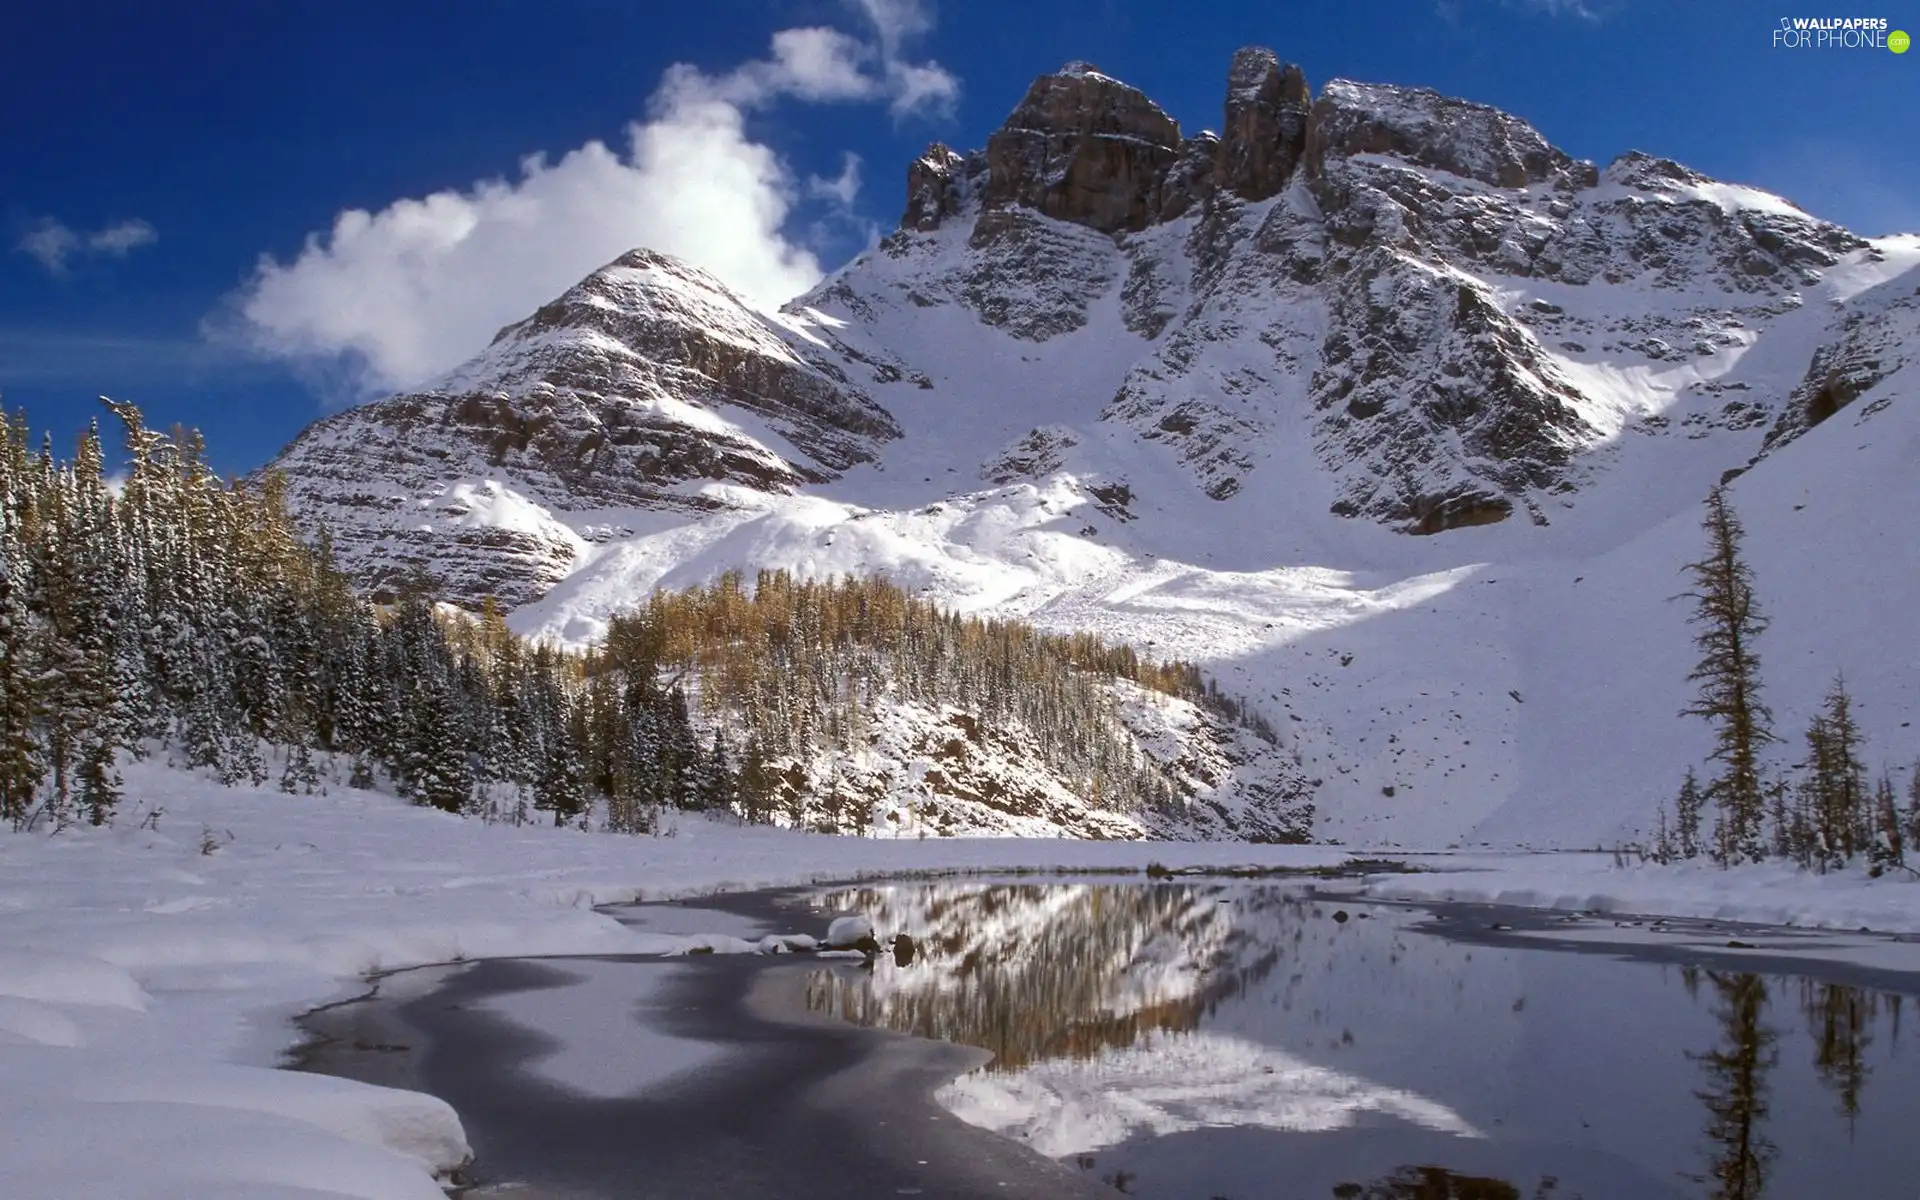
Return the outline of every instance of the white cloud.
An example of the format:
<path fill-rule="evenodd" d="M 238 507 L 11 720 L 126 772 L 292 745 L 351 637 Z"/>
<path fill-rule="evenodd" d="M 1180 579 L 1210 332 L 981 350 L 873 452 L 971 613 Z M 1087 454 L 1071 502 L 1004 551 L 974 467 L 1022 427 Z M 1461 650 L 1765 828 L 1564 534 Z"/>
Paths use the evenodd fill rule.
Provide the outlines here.
<path fill-rule="evenodd" d="M 747 111 L 781 101 L 886 103 L 895 114 L 941 111 L 958 96 L 958 82 L 934 63 L 908 63 L 899 56 L 902 41 L 926 29 L 924 9 L 902 0 L 858 0 L 874 29 L 870 41 L 822 27 L 781 30 L 772 37 L 768 56 L 715 75 L 681 63 L 665 71 L 643 119 L 630 125 L 623 151 L 592 141 L 551 162 L 536 156 L 522 162 L 518 176 L 398 201 L 379 211 L 346 210 L 286 263 L 267 256 L 209 332 L 237 339 L 265 354 L 301 362 L 336 380 L 344 362 L 351 391 L 366 393 L 418 385 L 478 352 L 492 335 L 627 250 L 643 246 L 680 256 L 713 272 L 752 301 L 772 306 L 802 292 L 823 274 L 814 252 L 786 231 L 794 206 L 805 198 L 851 205 L 860 185 L 859 159 L 849 154 L 839 178 L 797 181 L 772 148 L 751 139 L 744 128 Z"/>
<path fill-rule="evenodd" d="M 861 175 L 862 161 L 859 155 L 847 151 L 843 157 L 843 169 L 839 175 L 831 179 L 815 176 L 808 179 L 808 195 L 814 199 L 831 201 L 844 208 L 851 208 L 857 198 L 862 181 Z"/>
<path fill-rule="evenodd" d="M 143 220 L 131 219 L 104 228 L 91 235 L 87 240 L 88 248 L 95 252 L 115 257 L 124 257 L 133 249 L 150 244 L 157 241 L 157 232 L 151 224 Z"/>
<path fill-rule="evenodd" d="M 851 4 L 863 14 L 875 30 L 887 58 L 896 58 L 905 42 L 930 31 L 934 25 L 932 10 L 918 0 L 848 0 Z"/>
<path fill-rule="evenodd" d="M 72 259 L 78 255 L 99 255 L 118 258 L 126 256 L 131 250 L 157 241 L 157 232 L 150 223 L 138 219 L 122 220 L 84 236 L 53 217 L 40 219 L 16 244 L 16 250 L 35 259 L 52 275 L 61 276 L 67 273 Z"/>

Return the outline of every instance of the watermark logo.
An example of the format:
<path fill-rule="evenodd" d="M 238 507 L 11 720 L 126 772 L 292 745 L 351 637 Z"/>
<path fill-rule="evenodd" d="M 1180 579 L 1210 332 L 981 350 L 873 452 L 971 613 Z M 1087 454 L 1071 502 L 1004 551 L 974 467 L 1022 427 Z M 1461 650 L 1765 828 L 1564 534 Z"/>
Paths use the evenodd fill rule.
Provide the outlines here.
<path fill-rule="evenodd" d="M 1780 17 L 1779 26 L 1772 30 L 1772 43 L 1775 48 L 1817 50 L 1889 50 L 1896 54 L 1904 54 L 1910 47 L 1912 41 L 1906 32 L 1893 29 L 1888 18 Z"/>

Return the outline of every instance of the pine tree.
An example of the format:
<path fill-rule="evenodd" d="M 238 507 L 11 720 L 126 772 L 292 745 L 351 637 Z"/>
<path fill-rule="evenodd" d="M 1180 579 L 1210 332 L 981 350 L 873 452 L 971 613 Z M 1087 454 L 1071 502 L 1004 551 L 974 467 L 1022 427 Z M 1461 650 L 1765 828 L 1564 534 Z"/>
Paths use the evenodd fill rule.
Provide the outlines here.
<path fill-rule="evenodd" d="M 1870 855 L 1876 870 L 1905 864 L 1905 850 L 1906 840 L 1894 785 L 1890 776 L 1883 772 L 1875 786 L 1872 802 L 1874 837 L 1870 847 Z"/>
<path fill-rule="evenodd" d="M 1773 852 L 1777 857 L 1799 861 L 1803 866 L 1807 864 L 1807 859 L 1801 852 L 1793 812 L 1789 806 L 1790 790 L 1783 781 L 1777 779 L 1770 781 L 1767 789 L 1773 828 Z"/>
<path fill-rule="evenodd" d="M 1657 809 L 1656 832 L 1651 855 L 1654 861 L 1662 865 L 1671 864 L 1679 856 L 1673 833 L 1669 827 L 1665 805 L 1661 804 Z"/>
<path fill-rule="evenodd" d="M 111 823 L 121 795 L 121 778 L 116 768 L 114 745 L 103 729 L 89 729 L 82 735 L 77 752 L 76 798 L 89 823 L 95 826 L 104 826 Z"/>
<path fill-rule="evenodd" d="M 1815 864 L 1823 870 L 1840 868 L 1871 842 L 1871 815 L 1860 749 L 1863 741 L 1843 681 L 1837 677 L 1818 714 L 1811 720 L 1805 736 L 1808 752 L 1801 789 L 1813 826 Z"/>
<path fill-rule="evenodd" d="M 1908 804 L 1905 816 L 1905 840 L 1907 845 L 1920 848 L 1920 761 L 1916 761 L 1909 778 Z"/>
<path fill-rule="evenodd" d="M 1768 624 L 1758 611 L 1750 570 L 1740 554 L 1744 531 L 1722 487 L 1709 495 L 1703 527 L 1710 541 L 1706 557 L 1685 566 L 1694 588 L 1682 594 L 1696 603 L 1690 623 L 1698 626 L 1694 641 L 1702 656 L 1688 679 L 1700 685 L 1698 697 L 1681 715 L 1699 716 L 1713 724 L 1716 745 L 1711 757 L 1722 770 L 1707 786 L 1706 794 L 1719 808 L 1712 856 L 1721 865 L 1760 860 L 1766 855 L 1761 833 L 1766 799 L 1758 753 L 1773 740 L 1770 711 L 1761 700 L 1760 662 L 1753 646 Z"/>
<path fill-rule="evenodd" d="M 741 815 L 749 822 L 759 824 L 771 823 L 774 808 L 773 797 L 774 783 L 763 746 L 757 737 L 750 737 L 743 752 L 738 777 L 737 792 Z"/>
<path fill-rule="evenodd" d="M 723 729 L 717 728 L 709 751 L 702 762 L 696 786 L 695 807 L 703 810 L 717 812 L 726 810 L 731 806 L 738 784 L 731 751 Z"/>
<path fill-rule="evenodd" d="M 12 453 L 0 452 L 0 819 L 17 827 L 24 822 L 33 806 L 46 770 L 37 737 L 41 708 L 37 694 L 40 672 L 32 658 L 36 638 L 26 597 L 28 586 L 27 565 L 21 541 L 22 516 L 11 465 Z"/>
<path fill-rule="evenodd" d="M 1675 819 L 1676 851 L 1681 858 L 1690 859 L 1698 857 L 1702 848 L 1700 842 L 1701 817 L 1705 801 L 1693 769 L 1688 767 L 1676 800 Z"/>

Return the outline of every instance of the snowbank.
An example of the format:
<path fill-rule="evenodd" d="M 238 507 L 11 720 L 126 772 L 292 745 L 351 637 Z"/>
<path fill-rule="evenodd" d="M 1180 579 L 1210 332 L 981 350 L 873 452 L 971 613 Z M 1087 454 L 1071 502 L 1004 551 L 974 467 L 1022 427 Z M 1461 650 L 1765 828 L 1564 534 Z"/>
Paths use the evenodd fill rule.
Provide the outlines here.
<path fill-rule="evenodd" d="M 1170 867 L 1330 867 L 1349 857 L 1345 848 L 987 839 L 861 841 L 679 819 L 672 837 L 646 838 L 484 826 L 366 792 L 306 798 L 218 786 L 146 763 L 126 769 L 128 801 L 117 829 L 0 836 L 0 1194 L 12 1200 L 347 1197 L 434 1200 L 441 1176 L 469 1153 L 456 1115 L 433 1098 L 271 1069 L 295 1040 L 294 1014 L 359 991 L 366 972 L 480 957 L 757 949 L 741 930 L 644 932 L 592 911 L 596 904 L 940 869 L 1138 871 L 1155 860 Z M 1453 857 L 1427 859 L 1441 874 L 1373 877 L 1361 886 L 1378 898 L 1483 900 L 1772 921 L 1842 928 L 1920 931 L 1920 886 L 1901 879 L 1816 878 L 1773 868 L 1727 874 L 1696 868 L 1614 870 L 1604 855 Z"/>

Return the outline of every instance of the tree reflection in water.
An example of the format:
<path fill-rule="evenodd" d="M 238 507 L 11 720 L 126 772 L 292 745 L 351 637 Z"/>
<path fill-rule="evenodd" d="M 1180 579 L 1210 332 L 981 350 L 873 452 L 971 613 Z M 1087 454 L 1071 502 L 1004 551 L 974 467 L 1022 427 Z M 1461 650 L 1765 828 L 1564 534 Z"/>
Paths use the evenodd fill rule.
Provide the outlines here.
<path fill-rule="evenodd" d="M 1436 1166 L 1407 1166 L 1390 1175 L 1367 1184 L 1347 1183 L 1336 1185 L 1332 1193 L 1336 1200 L 1522 1200 L 1522 1192 L 1511 1183 L 1497 1179 L 1465 1175 Z M 1555 1190 L 1554 1180 L 1542 1180 L 1534 1194 L 1535 1200 L 1546 1200 Z"/>
<path fill-rule="evenodd" d="M 843 891 L 826 898 L 828 908 L 868 913 L 882 938 L 899 931 L 912 934 L 917 953 L 907 966 L 882 956 L 868 975 L 833 969 L 812 972 L 807 989 L 807 1007 L 857 1023 L 985 1048 L 996 1056 L 989 1069 L 1006 1073 L 1049 1058 L 1086 1058 L 1131 1045 L 1149 1031 L 1191 1031 L 1219 1000 L 1259 980 L 1277 963 L 1277 947 L 1252 943 L 1235 925 L 1233 909 L 1302 907 L 1300 897 L 1281 888 L 1236 891 L 1230 908 L 1224 887 L 1200 885 L 933 884 Z"/>
<path fill-rule="evenodd" d="M 1703 1136 L 1709 1145 L 1707 1172 L 1693 1178 L 1708 1185 L 1710 1200 L 1760 1200 L 1777 1149 L 1763 1131 L 1769 1111 L 1767 1075 L 1778 1062 L 1777 1033 L 1761 1023 L 1768 998 L 1765 981 L 1752 973 L 1705 973 L 1717 996 L 1716 1016 L 1721 1026 L 1721 1045 L 1714 1050 L 1689 1057 L 1702 1064 L 1708 1086 L 1695 1092 L 1711 1115 Z"/>
<path fill-rule="evenodd" d="M 1821 1080 L 1836 1093 L 1841 1113 L 1851 1121 L 1860 1113 L 1860 1096 L 1869 1072 L 1864 1055 L 1871 1042 L 1870 1024 L 1878 1019 L 1878 1005 L 1875 995 L 1842 985 L 1801 980 L 1801 1004 L 1815 1048 L 1814 1066 Z"/>

